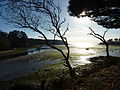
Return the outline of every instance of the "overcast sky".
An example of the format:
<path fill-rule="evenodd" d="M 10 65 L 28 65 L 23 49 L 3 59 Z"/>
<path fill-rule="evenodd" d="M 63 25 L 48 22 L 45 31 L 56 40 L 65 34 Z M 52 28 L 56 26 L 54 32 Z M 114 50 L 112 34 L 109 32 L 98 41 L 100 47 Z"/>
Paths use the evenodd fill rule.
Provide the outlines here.
<path fill-rule="evenodd" d="M 62 18 L 66 18 L 67 20 L 67 22 L 65 23 L 69 23 L 69 30 L 66 35 L 66 36 L 68 39 L 70 43 L 82 43 L 80 42 L 94 43 L 99 42 L 99 40 L 94 38 L 94 37 L 86 34 L 90 33 L 90 30 L 87 28 L 91 27 L 94 31 L 95 29 L 95 32 L 100 34 L 102 35 L 106 29 L 101 26 L 97 25 L 96 23 L 92 21 L 87 17 L 83 18 L 79 18 L 70 16 L 69 15 L 67 11 L 68 3 L 69 0 L 55 0 L 56 3 L 59 3 L 62 9 L 61 19 Z M 21 30 L 18 28 L 16 28 L 11 25 L 7 25 L 4 20 L 0 20 L 1 21 L 0 24 L 0 30 L 7 32 L 11 31 L 16 29 L 17 30 Z M 107 40 L 109 38 L 120 38 L 120 30 L 118 29 L 111 29 L 107 32 L 106 36 Z M 30 30 L 22 30 L 29 36 L 27 37 L 34 38 L 38 38 L 39 34 L 37 34 L 37 33 Z M 63 28 L 66 28 L 66 24 L 64 27 L 63 25 Z"/>

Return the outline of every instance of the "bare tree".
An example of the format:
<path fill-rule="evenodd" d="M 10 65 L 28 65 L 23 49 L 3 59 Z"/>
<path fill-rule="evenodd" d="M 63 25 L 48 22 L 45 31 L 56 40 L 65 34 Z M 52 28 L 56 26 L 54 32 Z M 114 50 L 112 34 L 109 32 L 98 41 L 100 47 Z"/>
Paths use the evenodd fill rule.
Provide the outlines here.
<path fill-rule="evenodd" d="M 89 26 L 89 28 L 91 31 L 90 35 L 91 35 L 100 40 L 105 44 L 106 48 L 107 57 L 109 57 L 109 46 L 106 40 L 105 41 L 105 36 L 108 30 L 108 29 L 104 32 L 103 36 L 97 33 L 95 33 L 95 31 L 91 28 Z"/>
<path fill-rule="evenodd" d="M 4 17 L 4 19 L 11 23 L 13 23 L 21 28 L 25 28 L 30 29 L 34 31 L 39 33 L 41 36 L 41 37 L 45 39 L 47 45 L 61 53 L 65 60 L 65 62 L 64 66 L 68 67 L 69 68 L 69 72 L 71 77 L 75 77 L 75 71 L 72 67 L 69 61 L 70 54 L 70 50 L 68 44 L 67 38 L 65 36 L 66 33 L 69 29 L 67 24 L 67 26 L 65 30 L 63 30 L 62 26 L 66 21 L 65 17 L 62 21 L 60 16 L 61 14 L 61 10 L 59 6 L 55 5 L 56 4 L 52 1 L 54 0 L 19 0 L 21 1 L 9 5 L 9 8 L 5 9 L 8 11 L 4 13 L 8 15 L 3 15 L 8 17 Z M 48 38 L 45 32 L 50 33 L 54 40 L 55 40 L 59 38 L 63 43 L 65 47 L 67 52 L 55 46 L 53 42 L 53 44 L 48 43 Z"/>

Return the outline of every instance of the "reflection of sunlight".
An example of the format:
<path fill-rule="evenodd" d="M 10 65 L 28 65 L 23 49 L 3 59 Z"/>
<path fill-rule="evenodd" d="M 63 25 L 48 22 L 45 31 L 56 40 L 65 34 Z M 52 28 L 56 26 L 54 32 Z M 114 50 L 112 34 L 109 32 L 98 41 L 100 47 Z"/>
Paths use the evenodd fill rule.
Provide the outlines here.
<path fill-rule="evenodd" d="M 94 44 L 92 43 L 76 43 L 75 46 L 81 48 L 86 48 L 94 46 Z"/>
<path fill-rule="evenodd" d="M 80 43 L 73 45 L 76 47 L 70 51 L 73 52 L 74 54 L 74 52 L 78 54 L 80 56 L 77 56 L 77 58 L 73 63 L 74 68 L 75 67 L 79 65 L 91 64 L 89 63 L 91 63 L 88 59 L 88 58 L 93 57 L 96 53 L 96 51 L 95 50 L 90 48 L 91 47 L 92 47 L 96 44 L 90 43 Z"/>
<path fill-rule="evenodd" d="M 83 65 L 91 63 L 89 60 L 86 60 L 91 57 L 89 56 L 81 56 L 80 60 L 75 61 L 80 65 Z"/>
<path fill-rule="evenodd" d="M 91 47 L 92 47 L 96 44 L 88 43 L 80 43 L 82 44 L 79 43 L 77 44 L 72 45 L 76 47 L 73 49 L 71 49 L 71 52 L 79 54 L 84 56 L 88 55 L 92 55 L 96 53 L 96 51 L 95 50 L 90 48 Z"/>
<path fill-rule="evenodd" d="M 77 49 L 77 53 L 82 54 L 91 54 L 95 53 L 95 51 L 91 49 L 90 50 L 82 49 Z"/>
<path fill-rule="evenodd" d="M 73 62 L 73 66 L 75 67 L 79 65 L 81 65 L 90 64 L 91 62 L 87 59 L 91 57 L 92 56 L 82 56 L 79 58 L 80 59 Z"/>

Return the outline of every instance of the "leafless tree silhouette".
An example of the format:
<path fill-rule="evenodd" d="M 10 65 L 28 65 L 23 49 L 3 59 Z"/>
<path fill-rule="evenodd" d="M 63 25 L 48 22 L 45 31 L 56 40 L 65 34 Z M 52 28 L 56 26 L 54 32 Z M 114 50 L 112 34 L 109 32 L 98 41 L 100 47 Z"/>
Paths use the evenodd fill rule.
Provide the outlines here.
<path fill-rule="evenodd" d="M 108 30 L 108 29 L 104 32 L 103 36 L 97 33 L 95 33 L 95 31 L 91 28 L 89 26 L 89 28 L 91 31 L 92 32 L 88 35 L 91 35 L 100 40 L 105 44 L 106 48 L 107 57 L 109 57 L 109 46 L 106 40 L 105 41 L 105 36 Z"/>
<path fill-rule="evenodd" d="M 72 67 L 69 61 L 70 54 L 70 50 L 68 44 L 67 38 L 65 36 L 66 33 L 69 29 L 69 25 L 65 25 L 67 26 L 65 30 L 64 31 L 62 25 L 65 24 L 66 20 L 65 17 L 62 21 L 60 14 L 61 16 L 61 9 L 59 5 L 54 5 L 56 4 L 52 1 L 54 0 L 21 0 L 15 3 L 9 4 L 9 7 L 6 8 L 6 12 L 5 12 L 3 17 L 6 21 L 10 23 L 14 23 L 15 27 L 16 25 L 19 26 L 21 28 L 25 28 L 30 29 L 34 31 L 39 33 L 41 35 L 40 37 L 44 38 L 46 42 L 47 45 L 54 49 L 55 49 L 61 53 L 65 60 L 65 62 L 64 66 L 68 67 L 69 68 L 69 72 L 71 77 L 75 77 L 75 71 Z M 48 37 L 46 33 L 44 32 L 50 33 L 50 34 L 53 38 L 55 40 L 59 38 L 63 43 L 66 49 L 66 51 L 63 50 L 55 46 L 53 41 L 53 44 L 48 43 Z"/>

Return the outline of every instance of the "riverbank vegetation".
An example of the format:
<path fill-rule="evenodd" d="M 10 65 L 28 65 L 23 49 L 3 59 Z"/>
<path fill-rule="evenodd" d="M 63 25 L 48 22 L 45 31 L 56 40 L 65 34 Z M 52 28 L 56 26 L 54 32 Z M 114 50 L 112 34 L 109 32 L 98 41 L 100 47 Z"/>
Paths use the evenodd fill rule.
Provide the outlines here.
<path fill-rule="evenodd" d="M 34 47 L 38 45 L 39 46 L 46 45 L 46 43 L 44 39 L 40 39 L 28 38 L 27 34 L 25 32 L 16 30 L 12 30 L 14 31 L 11 31 L 8 33 L 1 31 L 0 32 L 0 52 L 3 51 L 12 50 L 17 49 Z M 50 44 L 54 43 L 54 45 L 63 45 L 63 42 L 60 40 L 50 40 L 49 38 L 48 43 Z"/>
<path fill-rule="evenodd" d="M 3 90 L 102 90 L 119 90 L 120 88 L 120 76 L 119 78 L 120 73 L 119 68 L 120 70 L 120 57 L 107 57 L 102 56 L 98 57 L 90 58 L 90 61 L 94 62 L 91 64 L 76 67 L 76 71 L 78 76 L 77 77 L 76 79 L 70 77 L 66 68 L 61 68 L 63 69 L 57 68 L 56 68 L 52 66 L 54 68 L 42 69 L 38 69 L 38 71 L 30 74 L 26 76 L 19 78 L 14 79 L 16 80 L 8 81 L 1 81 L 0 84 L 0 88 Z"/>
<path fill-rule="evenodd" d="M 120 47 L 120 38 L 113 38 L 115 39 L 111 39 L 107 40 L 107 43 L 110 45 L 119 45 Z M 100 45 L 104 45 L 104 43 L 100 43 Z"/>

